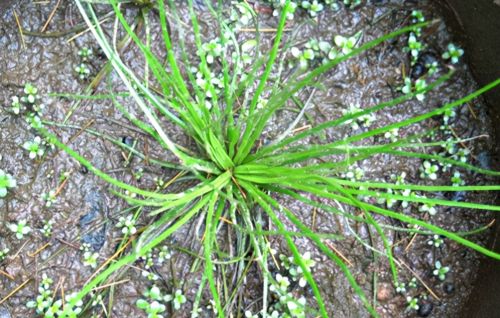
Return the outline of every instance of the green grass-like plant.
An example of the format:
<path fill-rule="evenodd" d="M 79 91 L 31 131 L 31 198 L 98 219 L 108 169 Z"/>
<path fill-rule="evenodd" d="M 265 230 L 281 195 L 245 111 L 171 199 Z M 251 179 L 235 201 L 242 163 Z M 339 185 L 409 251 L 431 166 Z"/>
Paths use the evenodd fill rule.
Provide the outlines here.
<path fill-rule="evenodd" d="M 340 174 L 357 162 L 380 154 L 429 160 L 471 170 L 485 175 L 498 176 L 499 172 L 478 168 L 458 160 L 428 154 L 420 149 L 440 144 L 419 142 L 417 136 L 391 140 L 371 146 L 361 146 L 359 142 L 374 136 L 382 136 L 446 112 L 470 101 L 500 84 L 500 79 L 467 96 L 426 113 L 381 127 L 355 132 L 343 140 L 312 143 L 308 139 L 367 115 L 390 108 L 436 88 L 452 76 L 453 70 L 419 90 L 409 90 L 399 97 L 312 127 L 296 134 L 283 133 L 271 143 L 260 145 L 260 139 L 272 116 L 289 102 L 302 104 L 295 96 L 302 91 L 315 86 L 320 78 L 337 65 L 370 49 L 387 40 L 426 27 L 429 21 L 404 27 L 382 37 L 365 43 L 305 73 L 295 73 L 282 85 L 278 85 L 281 79 L 279 56 L 288 46 L 282 42 L 290 1 L 283 7 L 270 53 L 262 55 L 256 50 L 249 67 L 241 63 L 240 45 L 222 16 L 222 4 L 214 9 L 207 0 L 206 5 L 218 22 L 221 47 L 233 47 L 232 56 L 228 49 L 219 50 L 222 76 L 221 90 L 212 80 L 212 54 L 209 62 L 192 1 L 188 1 L 191 23 L 190 28 L 183 27 L 172 0 L 168 6 L 161 0 L 151 3 L 159 16 L 166 57 L 164 61 L 152 52 L 150 38 L 141 39 L 123 14 L 118 0 L 108 0 L 115 13 L 115 28 L 122 27 L 143 54 L 151 78 L 158 89 L 152 89 L 150 83 L 138 77 L 121 59 L 115 45 L 115 39 L 108 37 L 101 27 L 91 2 L 76 0 L 76 4 L 98 43 L 127 89 L 127 95 L 134 100 L 140 116 L 135 116 L 121 104 L 117 95 L 110 94 L 114 104 L 132 124 L 149 136 L 166 152 L 175 155 L 175 162 L 159 163 L 197 181 L 195 185 L 181 192 L 142 189 L 119 180 L 100 170 L 45 129 L 40 129 L 45 137 L 109 184 L 114 193 L 154 218 L 154 222 L 138 235 L 133 248 L 120 258 L 106 266 L 89 281 L 71 301 L 73 306 L 124 266 L 138 260 L 196 217 L 203 217 L 202 277 L 193 311 L 199 306 L 202 289 L 209 287 L 219 317 L 228 316 L 235 301 L 233 287 L 223 278 L 224 266 L 228 265 L 243 274 L 250 260 L 257 261 L 263 277 L 262 296 L 262 313 L 268 313 L 269 286 L 278 284 L 268 268 L 270 249 L 267 237 L 278 234 L 285 240 L 316 300 L 316 305 L 308 304 L 308 310 L 316 316 L 328 317 L 325 298 L 294 240 L 295 236 L 305 237 L 322 253 L 339 267 L 370 314 L 379 316 L 344 261 L 325 244 L 324 236 L 308 226 L 299 213 L 282 205 L 280 198 L 290 198 L 333 215 L 338 214 L 373 227 L 384 243 L 384 251 L 379 251 L 387 260 L 393 276 L 394 284 L 398 285 L 398 268 L 383 226 L 373 216 L 378 215 L 418 227 L 424 231 L 445 237 L 495 259 L 500 259 L 500 255 L 467 239 L 463 236 L 434 225 L 430 222 L 382 206 L 363 199 L 367 197 L 426 204 L 430 206 L 449 206 L 481 210 L 499 211 L 500 207 L 481 203 L 461 202 L 432 198 L 432 192 L 483 191 L 498 191 L 500 185 L 440 186 L 355 180 L 340 178 Z M 197 146 L 189 150 L 175 143 L 166 128 L 166 123 L 179 127 Z M 233 254 L 222 252 L 219 245 L 220 229 L 226 225 L 235 235 Z M 194 35 L 199 63 L 189 59 L 183 38 L 186 33 Z M 178 42 L 174 43 L 167 22 L 167 13 L 179 33 Z M 405 190 L 429 193 L 428 197 L 400 195 Z M 189 70 L 194 64 L 202 75 L 195 76 Z M 322 162 L 318 160 L 333 155 L 339 160 Z M 352 208 L 362 212 L 362 217 L 349 212 Z M 263 226 L 265 217 L 270 220 L 269 230 Z M 209 106 L 205 103 L 207 91 L 211 97 Z M 295 232 L 289 230 L 285 224 L 294 224 Z M 264 107 L 258 105 L 264 97 L 267 101 Z M 143 19 L 150 8 L 142 8 Z M 120 145 L 128 150 L 138 152 L 127 145 Z M 258 31 L 258 19 L 254 16 L 254 22 Z M 199 84 L 200 78 L 204 80 L 203 90 Z M 257 31 L 257 48 L 261 46 Z M 231 223 L 222 224 L 223 218 Z M 312 198 L 322 199 L 322 204 Z M 298 145 L 307 139 L 307 144 Z"/>

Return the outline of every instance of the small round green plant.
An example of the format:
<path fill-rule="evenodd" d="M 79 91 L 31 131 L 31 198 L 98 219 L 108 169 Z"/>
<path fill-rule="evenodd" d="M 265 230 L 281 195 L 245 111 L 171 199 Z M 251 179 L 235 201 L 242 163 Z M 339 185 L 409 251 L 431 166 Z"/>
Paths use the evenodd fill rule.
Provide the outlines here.
<path fill-rule="evenodd" d="M 13 96 L 10 110 L 13 114 L 18 115 L 20 114 L 22 106 L 20 100 L 18 96 Z"/>
<path fill-rule="evenodd" d="M 27 221 L 25 219 L 21 219 L 23 220 L 20 220 L 16 223 L 10 223 L 7 225 L 9 229 L 10 230 L 15 233 L 16 238 L 20 240 L 24 238 L 23 237 L 31 232 L 31 228 L 27 225 Z"/>
<path fill-rule="evenodd" d="M 91 248 L 90 244 L 86 243 L 84 243 L 80 248 L 83 252 L 83 264 L 84 266 L 88 266 L 92 268 L 96 268 L 99 257 L 99 253 L 93 251 Z"/>
<path fill-rule="evenodd" d="M 39 99 L 38 90 L 35 86 L 30 83 L 26 83 L 24 89 L 25 96 L 21 97 L 21 101 L 24 103 L 31 104 L 35 104 L 35 102 Z"/>
<path fill-rule="evenodd" d="M 178 309 L 179 311 L 181 307 L 185 302 L 186 304 L 187 299 L 184 295 L 182 291 L 183 290 L 178 289 L 173 293 L 175 294 L 171 294 L 165 295 L 163 299 L 167 302 L 172 302 L 173 309 L 177 311 Z"/>
<path fill-rule="evenodd" d="M 133 215 L 129 215 L 126 217 L 120 217 L 119 221 L 116 225 L 116 227 L 121 228 L 124 235 L 132 235 L 136 233 L 137 231 L 135 225 L 135 220 Z"/>
<path fill-rule="evenodd" d="M 32 141 L 28 141 L 24 143 L 22 147 L 29 152 L 29 157 L 30 159 L 34 159 L 38 157 L 40 158 L 44 155 L 45 151 L 45 147 L 42 139 L 40 136 L 36 136 Z"/>
<path fill-rule="evenodd" d="M 0 198 L 2 198 L 6 196 L 9 188 L 10 189 L 17 187 L 17 183 L 13 176 L 0 169 Z"/>
<path fill-rule="evenodd" d="M 408 309 L 415 310 L 415 311 L 419 310 L 420 306 L 418 304 L 418 298 L 409 296 L 407 296 L 407 303 Z"/>
<path fill-rule="evenodd" d="M 351 53 L 355 47 L 357 42 L 359 41 L 362 35 L 361 31 L 350 37 L 346 37 L 339 35 L 335 36 L 334 38 L 334 42 L 340 50 L 341 53 L 345 55 Z"/>
<path fill-rule="evenodd" d="M 450 60 L 452 64 L 456 64 L 459 62 L 459 58 L 464 54 L 464 50 L 452 43 L 449 43 L 447 47 L 447 51 L 442 54 L 442 58 L 445 59 Z"/>
<path fill-rule="evenodd" d="M 428 245 L 435 246 L 433 247 L 439 248 L 442 244 L 443 246 L 444 240 L 438 235 L 433 235 L 433 237 L 428 241 Z"/>
<path fill-rule="evenodd" d="M 43 227 L 40 231 L 45 237 L 50 238 L 52 235 L 52 228 L 55 223 L 55 221 L 51 220 L 44 220 L 43 223 Z"/>
<path fill-rule="evenodd" d="M 422 178 L 427 178 L 431 180 L 436 180 L 437 178 L 437 173 L 439 170 L 439 166 L 435 164 L 433 164 L 429 161 L 425 160 L 420 168 L 421 173 L 420 176 Z"/>
<path fill-rule="evenodd" d="M 450 267 L 448 266 L 443 266 L 439 260 L 435 262 L 435 268 L 433 271 L 433 275 L 438 277 L 440 279 L 438 280 L 444 281 L 446 278 L 446 274 L 450 271 Z"/>
<path fill-rule="evenodd" d="M 91 48 L 83 47 L 85 48 L 81 48 L 78 52 L 78 56 L 80 57 L 81 61 L 86 62 L 93 56 L 93 52 Z"/>
<path fill-rule="evenodd" d="M 4 249 L 0 249 L 0 262 L 2 262 L 7 256 L 10 250 L 9 248 L 2 248 Z"/>
<path fill-rule="evenodd" d="M 43 193 L 42 196 L 42 198 L 45 202 L 45 206 L 48 208 L 52 206 L 53 204 L 57 202 L 57 195 L 56 190 L 51 190 L 47 193 Z"/>
<path fill-rule="evenodd" d="M 82 63 L 77 66 L 74 69 L 79 79 L 83 80 L 87 79 L 90 75 L 91 72 L 89 68 L 86 63 Z"/>

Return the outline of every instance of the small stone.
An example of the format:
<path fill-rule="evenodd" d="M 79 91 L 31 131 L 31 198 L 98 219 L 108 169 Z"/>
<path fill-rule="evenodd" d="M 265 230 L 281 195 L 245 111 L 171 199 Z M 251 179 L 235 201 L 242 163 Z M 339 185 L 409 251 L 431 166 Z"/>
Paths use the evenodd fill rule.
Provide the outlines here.
<path fill-rule="evenodd" d="M 366 274 L 362 273 L 363 274 L 358 275 L 357 280 L 360 285 L 364 285 L 366 283 L 367 279 Z"/>
<path fill-rule="evenodd" d="M 417 315 L 420 317 L 428 317 L 431 313 L 433 309 L 433 304 L 430 302 L 425 302 L 420 304 L 419 303 L 419 308 L 417 312 Z"/>
<path fill-rule="evenodd" d="M 83 174 L 87 174 L 89 172 L 87 167 L 83 165 L 82 165 L 80 169 L 80 172 Z"/>
<path fill-rule="evenodd" d="M 452 294 L 455 290 L 455 287 L 453 283 L 447 282 L 445 284 L 444 282 L 443 288 L 444 292 L 448 294 Z"/>
<path fill-rule="evenodd" d="M 9 318 L 13 317 L 11 316 L 9 311 L 5 307 L 1 306 L 0 307 L 0 318 Z"/>
<path fill-rule="evenodd" d="M 413 79 L 417 79 L 424 75 L 426 71 L 426 67 L 422 64 L 421 63 L 417 63 L 412 67 L 411 74 L 411 78 Z"/>
<path fill-rule="evenodd" d="M 455 191 L 452 197 L 452 200 L 455 201 L 464 201 L 465 199 L 466 193 L 463 191 L 457 191 L 456 193 Z"/>
<path fill-rule="evenodd" d="M 122 138 L 122 143 L 130 147 L 132 147 L 134 143 L 134 138 L 133 138 L 129 136 L 125 136 L 123 137 Z"/>
<path fill-rule="evenodd" d="M 419 57 L 418 61 L 424 65 L 430 65 L 434 63 L 434 62 L 438 62 L 438 61 L 434 54 L 430 53 L 426 52 L 428 53 L 424 53 Z"/>
<path fill-rule="evenodd" d="M 108 213 L 108 208 L 101 192 L 98 188 L 92 188 L 85 194 L 85 203 L 84 208 L 88 211 L 79 218 L 79 222 L 81 237 L 81 243 L 89 244 L 95 252 L 99 251 L 106 241 L 106 223 L 103 221 Z"/>
<path fill-rule="evenodd" d="M 378 286 L 377 295 L 377 300 L 380 301 L 386 301 L 392 298 L 392 291 L 393 289 L 391 285 L 386 283 L 383 283 Z"/>

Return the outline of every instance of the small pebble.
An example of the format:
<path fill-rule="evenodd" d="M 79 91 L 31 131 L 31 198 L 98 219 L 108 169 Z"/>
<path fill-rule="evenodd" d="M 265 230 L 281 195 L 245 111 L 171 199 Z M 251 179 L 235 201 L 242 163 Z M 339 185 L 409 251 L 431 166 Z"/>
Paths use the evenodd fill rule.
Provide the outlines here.
<path fill-rule="evenodd" d="M 10 313 L 5 307 L 1 306 L 0 307 L 0 318 L 11 318 L 12 316 L 11 317 Z"/>
<path fill-rule="evenodd" d="M 89 172 L 87 167 L 82 165 L 80 169 L 80 172 L 83 174 L 87 174 Z"/>
<path fill-rule="evenodd" d="M 421 63 L 417 63 L 412 67 L 411 74 L 411 78 L 413 79 L 417 79 L 424 75 L 426 71 L 426 67 L 422 64 Z"/>
<path fill-rule="evenodd" d="M 433 54 L 429 53 L 425 53 L 419 56 L 418 62 L 422 63 L 424 65 L 430 65 L 433 63 L 438 61 L 436 57 Z"/>
<path fill-rule="evenodd" d="M 420 304 L 419 303 L 419 308 L 417 312 L 417 315 L 420 317 L 428 317 L 431 313 L 433 309 L 433 304 L 430 302 L 425 302 Z"/>
<path fill-rule="evenodd" d="M 132 147 L 134 143 L 134 139 L 132 137 L 128 136 L 124 136 L 123 138 L 122 136 L 122 143 L 130 147 Z"/>
<path fill-rule="evenodd" d="M 443 288 L 444 292 L 448 294 L 452 294 L 455 290 L 455 287 L 453 283 L 447 282 L 445 284 L 444 282 Z"/>
<path fill-rule="evenodd" d="M 491 169 L 491 156 L 487 153 L 489 152 L 482 151 L 484 152 L 480 152 L 477 156 L 477 160 L 481 168 L 486 169 Z"/>
<path fill-rule="evenodd" d="M 382 283 L 378 288 L 377 293 L 377 300 L 380 301 L 386 301 L 392 298 L 392 286 L 386 283 Z"/>
<path fill-rule="evenodd" d="M 463 191 L 457 191 L 456 193 L 455 191 L 452 197 L 452 200 L 455 201 L 464 201 L 465 199 L 466 193 Z"/>

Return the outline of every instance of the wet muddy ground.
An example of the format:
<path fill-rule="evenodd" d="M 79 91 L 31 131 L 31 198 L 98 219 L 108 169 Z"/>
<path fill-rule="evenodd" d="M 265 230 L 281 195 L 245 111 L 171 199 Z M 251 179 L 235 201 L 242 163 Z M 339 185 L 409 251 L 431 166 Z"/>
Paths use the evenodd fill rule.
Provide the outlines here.
<path fill-rule="evenodd" d="M 96 166 L 118 178 L 145 188 L 154 188 L 154 176 L 166 179 L 175 175 L 175 171 L 154 166 L 136 157 L 126 164 L 121 149 L 107 139 L 90 134 L 89 128 L 119 141 L 128 136 L 138 140 L 140 148 L 153 158 L 170 159 L 155 147 L 154 143 L 135 130 L 108 101 L 50 97 L 48 93 L 84 93 L 89 82 L 78 80 L 73 70 L 79 62 L 78 50 L 83 47 L 98 49 L 89 32 L 72 39 L 80 31 L 82 20 L 74 4 L 63 1 L 45 30 L 54 37 L 25 36 L 21 39 L 16 22 L 16 12 L 23 30 L 40 32 L 57 2 L 39 3 L 22 1 L 9 9 L 0 12 L 0 102 L 0 168 L 16 177 L 18 185 L 6 199 L 0 199 L 0 249 L 8 247 L 12 252 L 0 265 L 0 300 L 24 282 L 28 283 L 0 306 L 0 317 L 31 317 L 36 314 L 24 305 L 36 297 L 39 280 L 43 273 L 53 278 L 66 293 L 77 290 L 94 273 L 91 268 L 83 266 L 80 245 L 87 242 L 99 254 L 101 263 L 115 252 L 121 233 L 113 227 L 128 205 L 107 191 L 109 186 L 86 170 L 62 151 L 49 151 L 41 160 L 30 160 L 21 145 L 36 135 L 22 118 L 6 111 L 12 96 L 20 94 L 25 83 L 30 82 L 38 86 L 45 108 L 43 120 L 65 124 L 51 127 L 59 137 Z M 430 294 L 418 313 L 407 310 L 406 298 L 395 292 L 386 260 L 382 258 L 373 259 L 373 253 L 358 242 L 348 228 L 352 227 L 359 236 L 368 239 L 369 233 L 365 226 L 313 210 L 297 202 L 285 200 L 288 207 L 301 212 L 301 218 L 322 232 L 344 234 L 346 239 L 334 242 L 336 247 L 349 262 L 354 275 L 383 317 L 424 316 L 426 310 L 434 317 L 456 317 L 469 294 L 480 258 L 475 252 L 447 240 L 441 248 L 429 247 L 426 235 L 413 235 L 400 231 L 387 231 L 396 258 L 404 264 L 400 273 L 404 282 L 416 276 L 430 288 L 423 288 L 421 281 L 411 295 Z M 397 87 L 402 86 L 402 72 L 411 74 L 408 53 L 403 51 L 408 37 L 387 42 L 351 61 L 341 64 L 322 78 L 323 87 L 314 93 L 310 114 L 311 122 L 304 120 L 298 126 L 319 123 L 339 117 L 349 104 L 360 104 L 363 108 L 398 96 Z M 440 18 L 428 1 L 374 1 L 353 10 L 342 8 L 339 12 L 323 11 L 315 23 L 305 23 L 307 16 L 300 13 L 288 26 L 287 38 L 300 46 L 312 37 L 329 41 L 337 34 L 348 35 L 363 30 L 363 41 L 368 41 L 407 24 L 412 9 L 421 9 L 428 20 Z M 193 233 L 195 222 L 177 232 L 167 243 L 173 251 L 172 260 L 154 269 L 166 291 L 182 287 L 188 300 L 183 311 L 172 313 L 171 317 L 188 317 L 200 275 L 189 271 L 193 258 L 181 252 L 177 247 L 198 248 L 200 238 Z M 318 263 L 314 273 L 332 317 L 363 317 L 367 315 L 341 272 L 303 238 L 295 241 L 302 251 L 311 251 Z M 410 101 L 377 115 L 376 127 L 427 111 L 463 96 L 477 88 L 466 65 L 459 64 L 455 78 L 426 96 L 425 102 Z M 121 283 L 110 290 L 113 300 L 104 304 L 111 317 L 143 317 L 144 313 L 136 308 L 135 302 L 150 284 L 141 274 L 142 262 L 115 277 Z M 490 122 L 480 98 L 458 109 L 452 124 L 457 137 L 465 138 L 490 134 Z M 380 156 L 362 163 L 367 178 L 389 181 L 390 174 L 405 171 L 409 182 L 419 182 L 419 160 L 397 159 Z M 489 213 L 449 208 L 440 210 L 432 219 L 433 223 L 455 231 L 466 232 L 489 224 L 492 219 Z M 428 53 L 436 57 L 443 69 L 446 64 L 438 58 L 451 39 L 445 24 L 440 20 L 424 34 Z M 26 218 L 33 229 L 42 229 L 44 220 L 55 220 L 52 238 L 48 239 L 36 231 L 23 240 L 17 240 L 4 224 Z M 464 145 L 471 150 L 471 163 L 486 168 L 491 165 L 492 139 L 479 138 Z M 257 312 L 261 299 L 260 276 L 253 268 L 244 287 L 247 309 Z M 275 117 L 270 125 L 268 140 L 287 127 L 296 115 L 296 110 L 284 110 Z M 127 44 L 123 49 L 124 60 L 142 73 L 142 59 L 135 48 Z M 452 268 L 444 283 L 431 274 L 434 264 L 438 259 Z M 210 15 L 200 7 L 198 12 L 202 29 L 208 40 L 213 38 Z M 440 119 L 431 119 L 416 127 L 400 132 L 400 136 L 441 124 Z M 277 21 L 268 10 L 260 10 L 259 17 L 266 26 L 275 28 Z M 352 132 L 350 127 L 341 130 L 329 130 L 323 138 L 336 140 Z M 60 189 L 55 203 L 48 209 L 41 195 L 55 189 Z M 98 57 L 90 62 L 93 76 L 105 65 L 105 58 Z M 273 237 L 271 245 L 281 253 L 289 255 L 284 241 Z M 490 182 L 484 177 L 464 172 L 465 180 L 481 184 Z M 468 194 L 466 199 L 491 203 L 494 197 Z M 488 230 L 472 237 L 476 242 L 485 243 L 489 234 Z M 172 130 L 172 134 L 178 143 L 188 145 L 188 139 Z M 109 80 L 119 92 L 123 88 L 112 72 Z M 106 92 L 107 75 L 93 92 Z M 405 226 L 379 217 L 380 222 L 399 227 Z M 145 173 L 139 180 L 133 177 L 141 167 Z M 63 185 L 58 177 L 65 172 L 70 173 Z M 270 43 L 274 34 L 263 34 L 264 42 Z M 305 291 L 309 304 L 314 303 L 311 291 Z M 382 250 L 382 242 L 374 240 L 373 247 Z M 151 14 L 152 26 L 157 25 L 157 15 Z M 448 184 L 449 174 L 444 174 L 441 183 Z M 201 315 L 209 318 L 212 314 L 207 308 Z M 132 19 L 138 10 L 127 9 Z M 153 33 L 153 43 L 161 38 L 158 33 Z M 253 33 L 243 33 L 240 38 L 251 38 Z M 105 318 L 100 307 L 95 312 Z M 110 10 L 102 6 L 102 15 Z M 301 99 L 309 98 L 309 90 Z M 208 293 L 203 306 L 208 305 Z M 187 16 L 181 7 L 181 15 Z"/>

